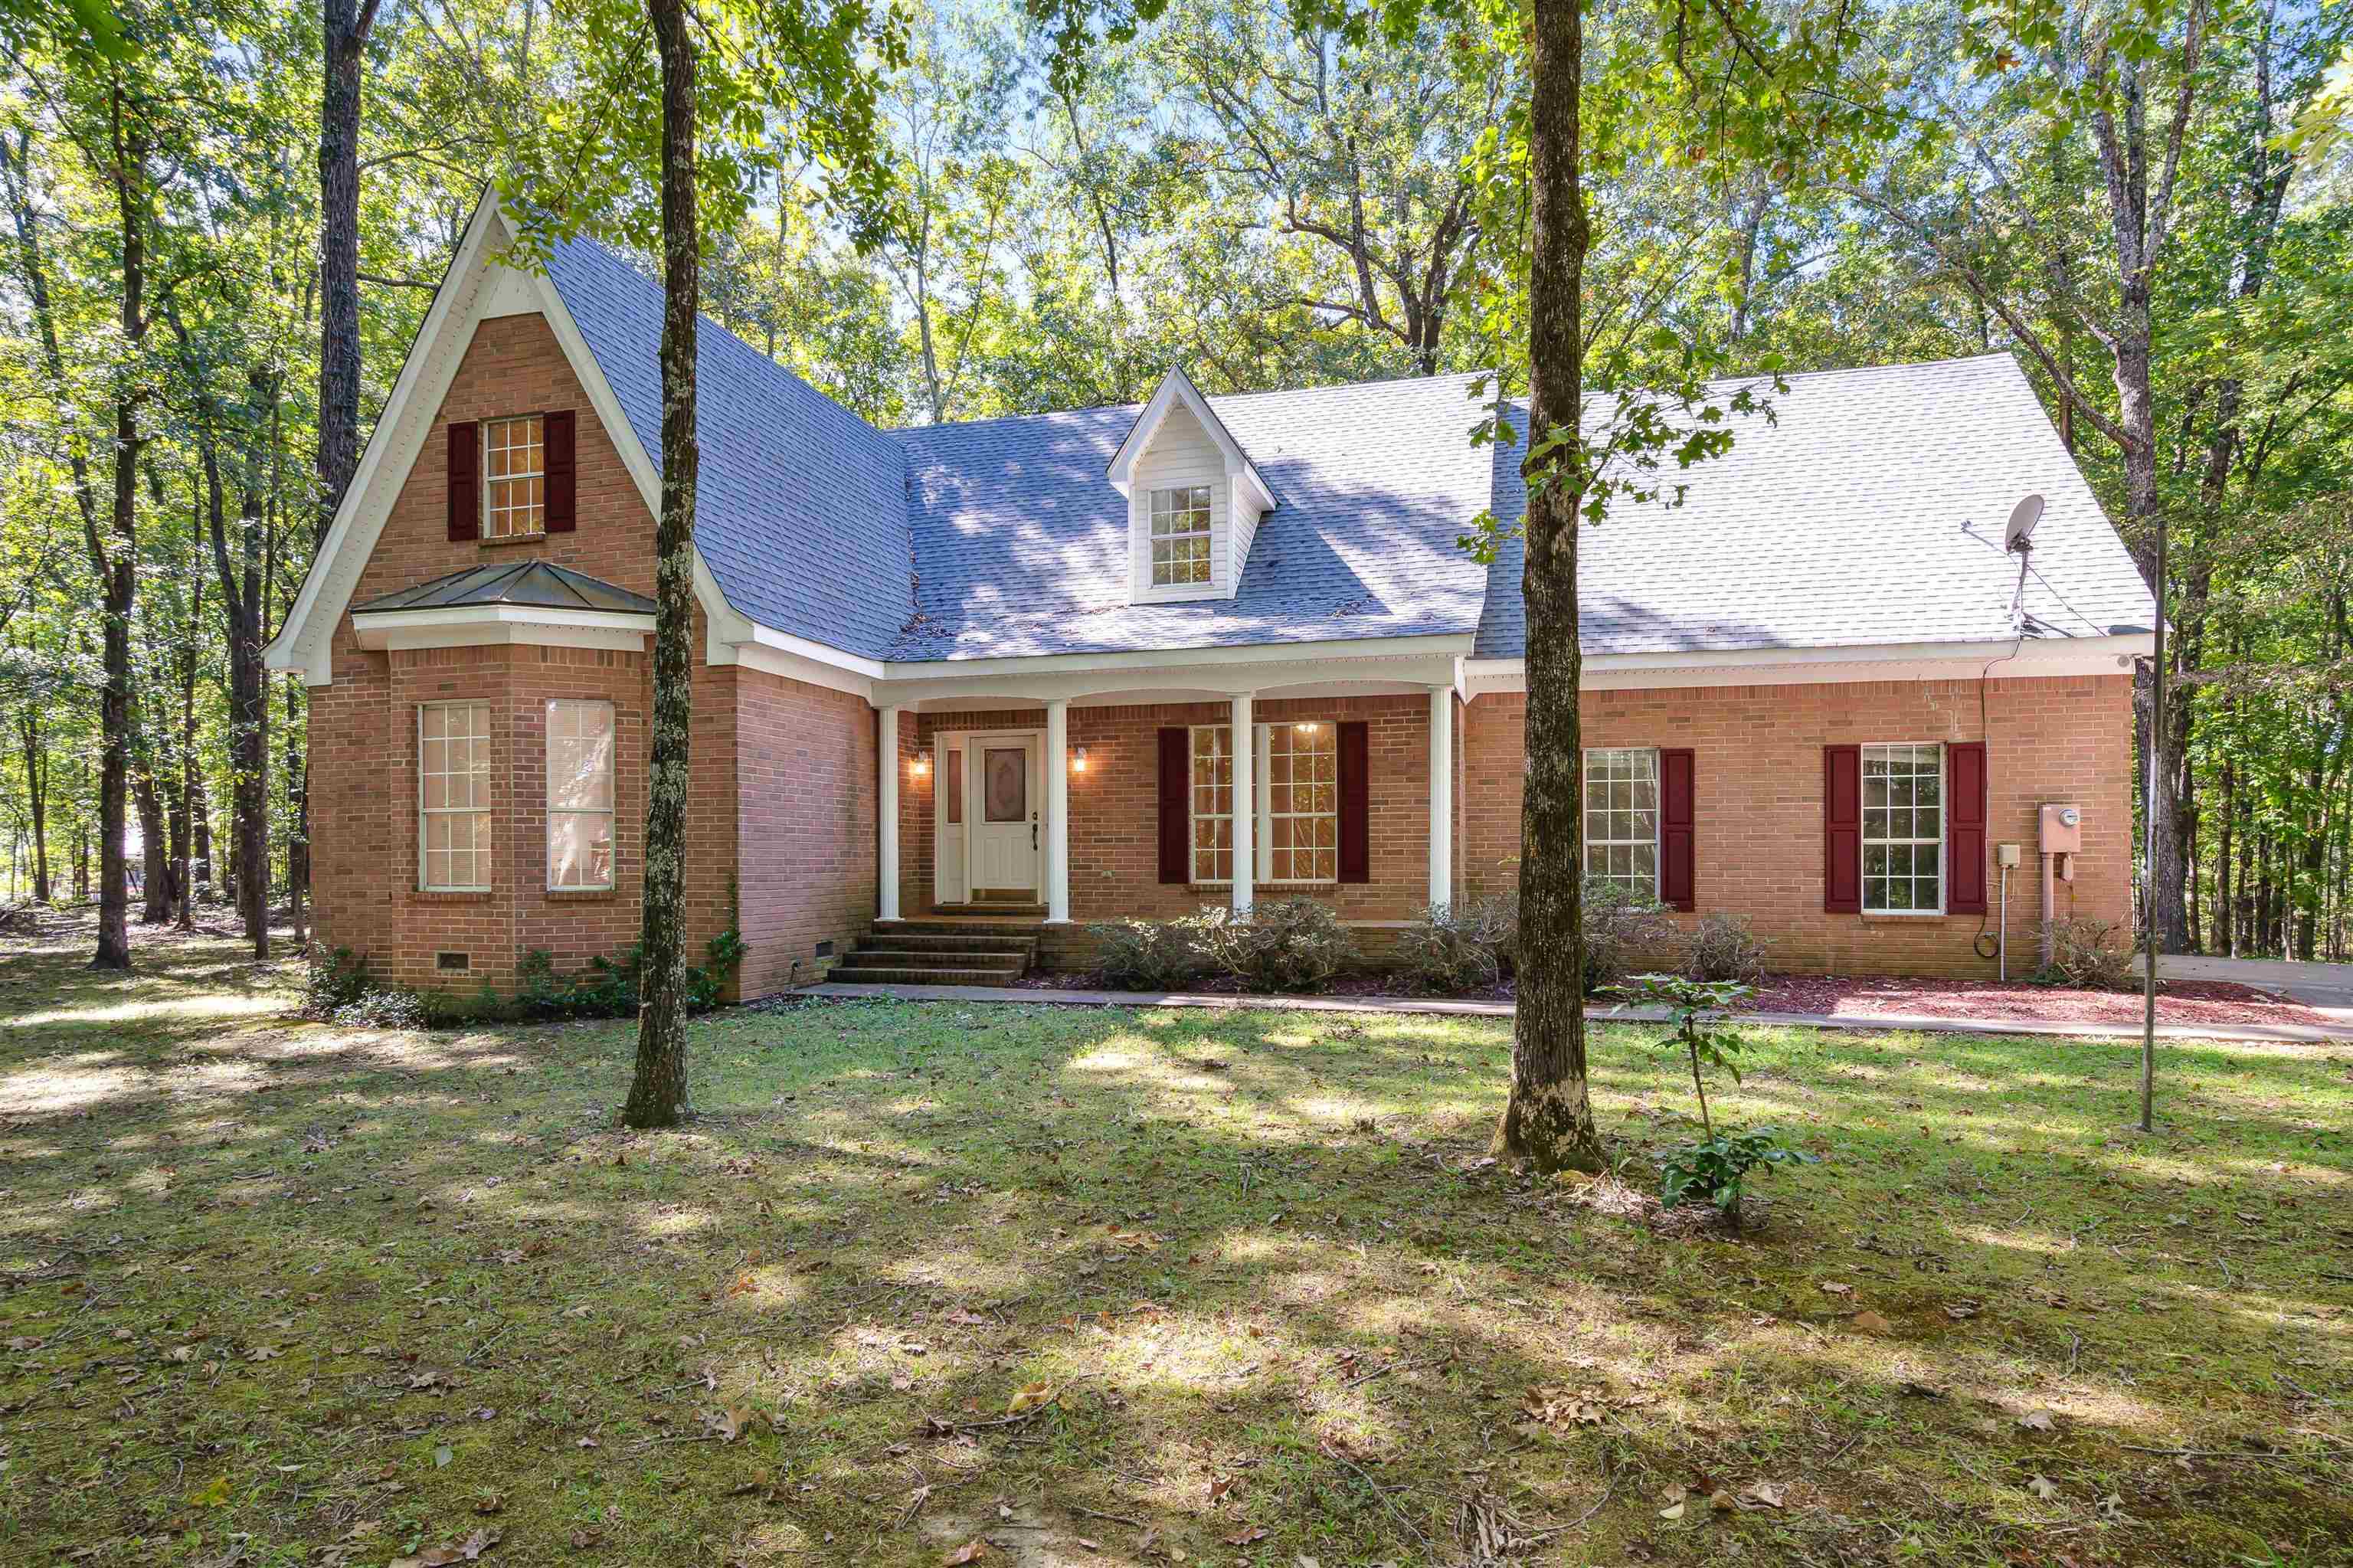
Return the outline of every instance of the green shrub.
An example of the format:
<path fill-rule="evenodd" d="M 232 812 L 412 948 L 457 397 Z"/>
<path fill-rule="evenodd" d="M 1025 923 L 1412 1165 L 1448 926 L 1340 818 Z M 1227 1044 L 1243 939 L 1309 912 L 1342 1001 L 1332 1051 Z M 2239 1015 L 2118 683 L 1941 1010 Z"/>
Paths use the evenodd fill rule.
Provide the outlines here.
<path fill-rule="evenodd" d="M 341 1010 L 355 1004 L 372 990 L 373 977 L 367 959 L 346 947 L 329 948 L 316 941 L 308 948 L 301 1015 L 315 1020 L 334 1019 Z"/>
<path fill-rule="evenodd" d="M 1329 907 L 1311 898 L 1287 898 L 1257 903 L 1246 915 L 1220 907 L 1206 910 L 1197 924 L 1197 942 L 1215 969 L 1236 978 L 1253 992 L 1314 992 L 1324 989 L 1335 976 L 1361 961 L 1355 941 Z"/>
<path fill-rule="evenodd" d="M 1703 917 L 1686 939 L 1687 970 L 1694 979 L 1705 981 L 1731 981 L 1754 985 L 1761 980 L 1765 972 L 1768 944 L 1755 934 L 1746 916 L 1716 911 Z"/>
<path fill-rule="evenodd" d="M 1427 906 L 1398 938 L 1393 965 L 1400 980 L 1411 989 L 1440 994 L 1457 994 L 1496 984 L 1512 970 L 1516 956 L 1518 924 L 1516 897 L 1502 896 L 1457 904 Z"/>
<path fill-rule="evenodd" d="M 1705 1202 L 1715 1205 L 1735 1227 L 1740 1223 L 1746 1177 L 1752 1171 L 1784 1163 L 1817 1163 L 1820 1157 L 1781 1144 L 1773 1128 L 1760 1128 L 1726 1132 L 1670 1151 L 1662 1161 L 1662 1202 L 1666 1208 Z"/>
<path fill-rule="evenodd" d="M 1132 919 L 1098 923 L 1087 927 L 1097 947 L 1099 973 L 1107 985 L 1120 989 L 1157 991 L 1179 989 L 1198 980 L 1208 969 L 1208 959 L 1199 947 L 1200 920 L 1189 918 L 1173 921 Z"/>
<path fill-rule="evenodd" d="M 2130 945 L 2117 942 L 2118 924 L 2083 917 L 2052 920 L 2046 929 L 2052 940 L 2052 962 L 2031 978 L 2038 983 L 2095 990 L 2129 991 L 2137 987 Z"/>
<path fill-rule="evenodd" d="M 1588 877 L 1583 886 L 1584 983 L 1588 995 L 1622 982 L 1643 957 L 1669 948 L 1678 935 L 1665 906 L 1606 881 Z"/>

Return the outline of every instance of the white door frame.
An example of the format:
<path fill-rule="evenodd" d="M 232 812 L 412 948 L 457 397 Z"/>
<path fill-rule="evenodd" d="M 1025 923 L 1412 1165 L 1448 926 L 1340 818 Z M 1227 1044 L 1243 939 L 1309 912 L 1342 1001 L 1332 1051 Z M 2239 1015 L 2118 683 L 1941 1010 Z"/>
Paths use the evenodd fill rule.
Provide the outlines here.
<path fill-rule="evenodd" d="M 965 800 L 963 831 L 964 902 L 974 902 L 980 886 L 981 860 L 977 836 L 987 829 L 984 811 L 985 771 L 979 761 L 988 748 L 1018 746 L 1026 751 L 1029 845 L 1028 853 L 1029 902 L 1042 902 L 1045 894 L 1043 841 L 1045 806 L 1042 772 L 1045 732 L 1041 729 L 963 732 Z M 1013 891 L 992 886 L 991 891 Z"/>

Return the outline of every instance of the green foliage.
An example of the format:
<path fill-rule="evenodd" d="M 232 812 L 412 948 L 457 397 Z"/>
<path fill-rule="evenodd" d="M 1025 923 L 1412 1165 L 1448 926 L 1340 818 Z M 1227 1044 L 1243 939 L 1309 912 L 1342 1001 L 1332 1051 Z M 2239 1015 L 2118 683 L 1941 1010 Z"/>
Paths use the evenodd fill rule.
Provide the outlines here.
<path fill-rule="evenodd" d="M 331 948 L 314 942 L 306 955 L 306 971 L 301 1012 L 304 1017 L 318 1020 L 331 1019 L 342 1009 L 356 1002 L 373 988 L 373 977 L 367 958 L 343 945 Z"/>
<path fill-rule="evenodd" d="M 1738 1083 L 1741 1076 L 1735 1056 L 1743 1044 L 1736 1030 L 1711 1027 L 1741 1001 L 1753 994 L 1752 988 L 1736 982 L 1697 980 L 1677 974 L 1648 973 L 1609 989 L 1610 993 L 1639 1004 L 1663 1007 L 1668 1012 L 1672 1037 L 1683 1049 L 1689 1061 L 1704 1128 L 1713 1136 L 1702 1072 L 1704 1065 L 1723 1068 Z"/>
<path fill-rule="evenodd" d="M 1589 877 L 1583 886 L 1584 985 L 1588 994 L 1604 993 L 1625 980 L 1638 962 L 1670 949 L 1679 935 L 1667 908 L 1653 898 L 1630 892 L 1615 883 Z"/>
<path fill-rule="evenodd" d="M 1518 938 L 1517 897 L 1506 895 L 1425 907 L 1397 938 L 1392 968 L 1408 990 L 1440 994 L 1458 994 L 1497 984 L 1514 966 Z"/>
<path fill-rule="evenodd" d="M 1762 1127 L 1727 1132 L 1672 1150 L 1662 1160 L 1662 1202 L 1667 1208 L 1700 1203 L 1711 1204 L 1737 1224 L 1746 1179 L 1753 1171 L 1782 1164 L 1820 1162 L 1818 1156 L 1780 1143 L 1773 1128 Z"/>
<path fill-rule="evenodd" d="M 1194 917 L 1170 921 L 1127 919 L 1090 925 L 1088 933 L 1097 945 L 1097 968 L 1106 984 L 1122 989 L 1157 991 L 1180 989 L 1198 980 L 1209 969 L 1209 960 L 1201 945 L 1203 921 Z"/>
<path fill-rule="evenodd" d="M 1686 938 L 1687 969 L 1693 979 L 1709 981 L 1733 981 L 1753 986 L 1763 979 L 1769 944 L 1756 935 L 1747 916 L 1717 910 L 1702 917 Z"/>
<path fill-rule="evenodd" d="M 1211 966 L 1259 993 L 1311 993 L 1322 991 L 1335 977 L 1360 962 L 1360 954 L 1351 936 L 1329 906 L 1311 898 L 1260 900 L 1244 915 L 1225 907 L 1212 907 L 1198 918 L 1196 942 Z"/>

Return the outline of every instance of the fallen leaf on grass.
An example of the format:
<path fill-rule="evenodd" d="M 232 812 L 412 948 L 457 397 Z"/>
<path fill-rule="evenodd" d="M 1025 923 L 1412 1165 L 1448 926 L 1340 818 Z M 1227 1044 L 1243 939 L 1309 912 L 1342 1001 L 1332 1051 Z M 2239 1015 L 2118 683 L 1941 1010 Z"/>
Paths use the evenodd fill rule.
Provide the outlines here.
<path fill-rule="evenodd" d="M 576 1551 L 589 1550 L 602 1543 L 604 1537 L 603 1531 L 596 1529 L 579 1529 L 572 1531 L 569 1539 L 571 1547 Z"/>
<path fill-rule="evenodd" d="M 2041 1432 L 2051 1432 L 2056 1428 L 2053 1414 L 2046 1409 L 2037 1409 L 2019 1418 L 2018 1425 L 2024 1429 Z"/>
<path fill-rule="evenodd" d="M 388 1568 L 446 1568 L 449 1564 L 476 1561 L 484 1552 L 496 1546 L 502 1538 L 502 1532 L 494 1529 L 475 1531 L 460 1542 L 430 1549 L 415 1556 L 394 1559 Z"/>
<path fill-rule="evenodd" d="M 2061 1495 L 2061 1488 L 2056 1483 L 2046 1477 L 2038 1474 L 2031 1478 L 2027 1483 L 2028 1489 L 2040 1499 L 2047 1501 L 2053 1500 Z"/>
<path fill-rule="evenodd" d="M 991 1327 L 992 1320 L 985 1316 L 958 1306 L 946 1315 L 945 1321 L 953 1325 L 973 1327 Z"/>
<path fill-rule="evenodd" d="M 1008 1410 L 1009 1414 L 1019 1414 L 1050 1403 L 1052 1397 L 1051 1385 L 1046 1383 L 1037 1383 L 1018 1389 L 1008 1403 Z"/>
<path fill-rule="evenodd" d="M 753 1414 L 745 1405 L 734 1404 L 719 1411 L 708 1412 L 703 1414 L 702 1421 L 707 1430 L 725 1443 L 736 1442 L 753 1421 Z"/>
<path fill-rule="evenodd" d="M 1822 1291 L 1836 1297 L 1852 1297 L 1853 1290 L 1852 1285 L 1837 1282 L 1823 1282 L 1819 1286 Z"/>
<path fill-rule="evenodd" d="M 1270 1532 L 1263 1527 L 1245 1527 L 1234 1534 L 1221 1539 L 1224 1544 L 1235 1547 L 1242 1547 L 1265 1539 Z"/>
<path fill-rule="evenodd" d="M 985 1541 L 975 1540 L 948 1552 L 942 1560 L 943 1568 L 955 1568 L 976 1562 L 987 1554 L 988 1547 Z"/>
<path fill-rule="evenodd" d="M 1894 1331 L 1894 1325 L 1885 1318 L 1875 1311 L 1867 1308 L 1856 1313 L 1850 1321 L 1854 1329 L 1862 1332 L 1881 1336 L 1891 1335 Z"/>
<path fill-rule="evenodd" d="M 1786 1487 L 1780 1483 L 1754 1482 L 1743 1490 L 1740 1498 L 1760 1507 L 1778 1509 L 1784 1505 Z"/>
<path fill-rule="evenodd" d="M 1956 1321 L 1965 1320 L 1978 1314 L 1981 1308 L 1975 1301 L 1957 1301 L 1945 1306 L 1944 1311 L 1948 1318 Z"/>

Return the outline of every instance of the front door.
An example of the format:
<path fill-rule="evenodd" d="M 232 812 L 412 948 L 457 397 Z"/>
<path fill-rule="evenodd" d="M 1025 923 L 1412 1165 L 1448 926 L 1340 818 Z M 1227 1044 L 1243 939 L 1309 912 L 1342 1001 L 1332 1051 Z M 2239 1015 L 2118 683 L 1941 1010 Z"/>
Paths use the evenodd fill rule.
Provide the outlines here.
<path fill-rule="evenodd" d="M 971 901 L 1033 903 L 1039 901 L 1042 796 L 1040 737 L 1034 733 L 975 734 L 966 738 L 964 773 L 967 798 L 965 814 Z"/>

